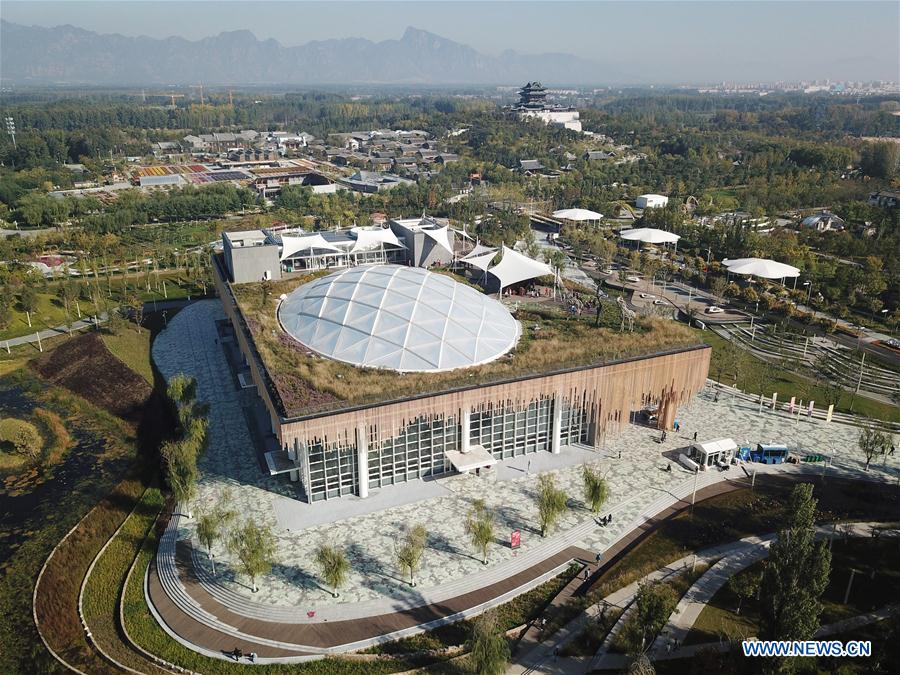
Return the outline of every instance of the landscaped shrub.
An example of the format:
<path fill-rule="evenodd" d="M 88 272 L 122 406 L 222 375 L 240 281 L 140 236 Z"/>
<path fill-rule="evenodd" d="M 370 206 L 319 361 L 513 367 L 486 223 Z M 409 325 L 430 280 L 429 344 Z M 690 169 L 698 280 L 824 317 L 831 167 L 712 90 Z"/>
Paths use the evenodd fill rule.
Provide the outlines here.
<path fill-rule="evenodd" d="M 0 450 L 15 453 L 36 460 L 40 455 L 44 445 L 44 440 L 35 426 L 29 422 L 15 418 L 0 419 Z"/>

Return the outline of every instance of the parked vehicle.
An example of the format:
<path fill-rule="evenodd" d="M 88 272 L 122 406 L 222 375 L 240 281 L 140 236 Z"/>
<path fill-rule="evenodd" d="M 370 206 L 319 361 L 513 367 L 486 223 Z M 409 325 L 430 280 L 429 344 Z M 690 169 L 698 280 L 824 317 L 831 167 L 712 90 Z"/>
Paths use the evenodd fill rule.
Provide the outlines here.
<path fill-rule="evenodd" d="M 743 447 L 739 451 L 738 456 L 741 460 L 766 464 L 779 464 L 788 461 L 789 453 L 787 446 L 776 444 L 757 444 L 755 448 Z"/>

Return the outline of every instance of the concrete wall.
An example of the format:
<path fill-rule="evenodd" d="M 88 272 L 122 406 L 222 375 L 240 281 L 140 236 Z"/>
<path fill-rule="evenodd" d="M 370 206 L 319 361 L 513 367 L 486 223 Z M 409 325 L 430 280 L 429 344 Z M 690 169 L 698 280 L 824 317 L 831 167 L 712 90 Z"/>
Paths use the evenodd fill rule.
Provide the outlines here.
<path fill-rule="evenodd" d="M 271 280 L 277 280 L 281 278 L 281 266 L 279 258 L 278 247 L 273 245 L 234 247 L 229 246 L 227 240 L 224 248 L 225 260 L 232 283 L 245 283 L 262 281 L 267 271 Z"/>
<path fill-rule="evenodd" d="M 435 264 L 448 264 L 452 262 L 452 255 L 432 239 L 420 231 L 418 232 L 408 230 L 395 224 L 391 224 L 391 229 L 406 246 L 409 264 L 419 267 L 428 267 Z M 450 244 L 454 246 L 455 233 L 449 229 L 448 236 Z"/>

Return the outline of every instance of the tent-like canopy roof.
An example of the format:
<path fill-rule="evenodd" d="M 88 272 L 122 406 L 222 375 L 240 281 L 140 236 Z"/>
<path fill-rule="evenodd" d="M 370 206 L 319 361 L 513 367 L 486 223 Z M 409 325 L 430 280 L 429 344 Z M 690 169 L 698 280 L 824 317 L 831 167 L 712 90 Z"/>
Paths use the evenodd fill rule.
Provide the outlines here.
<path fill-rule="evenodd" d="M 451 228 L 453 231 L 466 239 L 471 240 L 473 240 L 473 237 L 467 233 L 464 229 Z"/>
<path fill-rule="evenodd" d="M 468 256 L 461 261 L 486 272 L 490 264 L 496 256 L 497 251 L 490 251 L 490 252 L 482 254 L 478 256 Z"/>
<path fill-rule="evenodd" d="M 280 259 L 284 260 L 291 257 L 300 252 L 311 249 L 320 249 L 335 252 L 339 252 L 341 249 L 326 241 L 321 234 L 317 233 L 299 236 L 282 236 L 282 248 Z"/>
<path fill-rule="evenodd" d="M 605 216 L 597 212 L 580 208 L 571 208 L 554 211 L 551 215 L 555 218 L 576 221 L 592 221 L 601 219 Z"/>
<path fill-rule="evenodd" d="M 520 335 L 520 325 L 500 302 L 444 275 L 432 273 L 420 268 L 392 265 L 372 265 L 346 268 L 298 287 L 279 305 L 278 317 L 285 331 L 308 348 L 326 357 L 362 367 L 386 368 L 403 372 L 437 372 L 483 364 L 498 358 L 514 347 Z"/>
<path fill-rule="evenodd" d="M 637 228 L 633 229 L 622 230 L 619 234 L 621 238 L 632 241 L 639 241 L 645 243 L 657 244 L 664 243 L 676 243 L 680 238 L 680 236 L 670 232 L 654 228 Z"/>
<path fill-rule="evenodd" d="M 422 229 L 422 232 L 439 246 L 448 252 L 452 255 L 454 253 L 452 245 L 450 243 L 448 234 L 449 230 L 449 226 L 446 225 L 436 229 Z"/>
<path fill-rule="evenodd" d="M 390 228 L 367 229 L 361 228 L 353 228 L 352 232 L 356 235 L 356 240 L 353 246 L 350 250 L 351 253 L 372 249 L 384 244 L 405 248 Z"/>
<path fill-rule="evenodd" d="M 800 274 L 800 270 L 793 266 L 771 260 L 758 258 L 741 258 L 743 259 L 723 260 L 723 265 L 732 273 L 759 277 L 769 279 L 781 279 L 791 277 L 798 277 Z"/>
<path fill-rule="evenodd" d="M 487 270 L 498 279 L 502 288 L 520 281 L 553 274 L 553 270 L 549 265 L 535 260 L 503 245 L 502 250 L 503 256 L 501 262 Z"/>
<path fill-rule="evenodd" d="M 480 244 L 476 244 L 476 246 L 467 254 L 460 259 L 466 261 L 472 258 L 479 257 L 489 252 L 496 253 L 497 249 L 494 247 L 485 246 Z"/>

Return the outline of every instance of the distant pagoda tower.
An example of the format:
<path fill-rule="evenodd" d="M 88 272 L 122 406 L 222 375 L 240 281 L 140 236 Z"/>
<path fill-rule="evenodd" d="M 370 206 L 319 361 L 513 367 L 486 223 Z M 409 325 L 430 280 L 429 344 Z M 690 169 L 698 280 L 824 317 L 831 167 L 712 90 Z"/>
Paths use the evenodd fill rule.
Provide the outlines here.
<path fill-rule="evenodd" d="M 547 94 L 545 89 L 539 81 L 529 82 L 519 90 L 519 100 L 516 108 L 522 110 L 543 110 L 547 107 L 546 98 Z"/>

